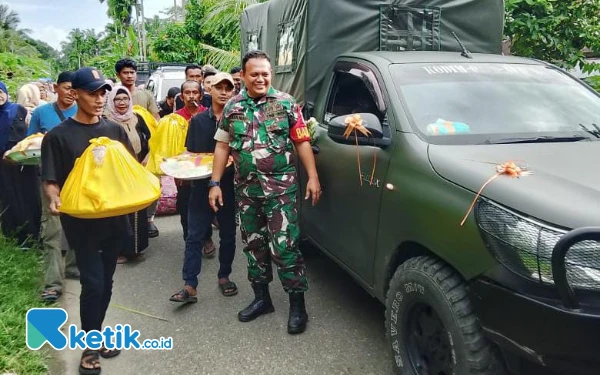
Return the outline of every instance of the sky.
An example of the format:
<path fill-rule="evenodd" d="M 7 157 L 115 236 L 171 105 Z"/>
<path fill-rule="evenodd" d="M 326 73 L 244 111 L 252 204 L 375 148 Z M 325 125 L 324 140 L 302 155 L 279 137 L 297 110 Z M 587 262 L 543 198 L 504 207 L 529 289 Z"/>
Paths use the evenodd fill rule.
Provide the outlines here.
<path fill-rule="evenodd" d="M 21 20 L 20 28 L 32 30 L 31 37 L 41 40 L 60 51 L 60 43 L 65 40 L 70 31 L 75 28 L 86 29 L 94 29 L 98 32 L 102 31 L 108 22 L 106 1 L 102 4 L 97 0 L 0 0 L 0 4 L 5 4 L 18 13 Z M 173 0 L 143 0 L 145 17 L 148 18 L 158 15 L 160 11 L 173 6 Z M 182 2 L 177 0 L 178 5 Z"/>

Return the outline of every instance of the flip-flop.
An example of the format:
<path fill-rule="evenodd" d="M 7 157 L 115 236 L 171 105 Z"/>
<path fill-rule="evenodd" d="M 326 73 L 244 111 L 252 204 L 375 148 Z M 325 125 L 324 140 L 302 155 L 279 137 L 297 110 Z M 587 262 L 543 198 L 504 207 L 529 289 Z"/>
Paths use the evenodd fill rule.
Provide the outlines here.
<path fill-rule="evenodd" d="M 47 289 L 43 291 L 41 295 L 41 299 L 46 302 L 54 302 L 63 294 L 59 291 L 54 289 Z"/>
<path fill-rule="evenodd" d="M 196 303 L 197 301 L 197 297 L 195 294 L 194 296 L 190 295 L 188 291 L 186 289 L 182 289 L 176 293 L 171 296 L 169 300 L 174 302 L 183 303 Z"/>
<path fill-rule="evenodd" d="M 121 350 L 117 349 L 110 349 L 103 347 L 99 352 L 99 354 L 102 358 L 107 359 L 112 358 L 118 356 L 121 352 Z"/>
<path fill-rule="evenodd" d="M 203 253 L 206 258 L 211 258 L 215 257 L 216 251 L 216 247 L 214 244 L 214 242 L 209 242 L 213 245 L 211 246 L 207 246 L 208 242 L 207 241 L 203 247 Z M 207 250 L 208 247 L 208 252 Z"/>
<path fill-rule="evenodd" d="M 223 295 L 227 297 L 237 295 L 238 293 L 237 285 L 234 282 L 230 281 L 226 281 L 228 282 L 218 284 L 221 291 Z"/>
<path fill-rule="evenodd" d="M 81 365 L 81 362 L 84 362 L 89 365 L 94 365 L 94 362 L 99 362 L 99 352 L 96 350 L 87 350 L 82 353 L 79 368 L 79 375 L 99 375 L 101 372 L 101 367 L 93 368 L 86 368 Z"/>

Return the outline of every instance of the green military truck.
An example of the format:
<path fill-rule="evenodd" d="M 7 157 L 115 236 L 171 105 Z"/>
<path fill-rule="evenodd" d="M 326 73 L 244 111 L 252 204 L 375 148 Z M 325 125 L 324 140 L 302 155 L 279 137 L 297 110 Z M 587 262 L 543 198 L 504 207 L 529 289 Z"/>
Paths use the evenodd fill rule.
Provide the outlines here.
<path fill-rule="evenodd" d="M 361 3 L 349 0 L 275 0 L 245 9 L 242 21 L 243 52 L 259 48 L 273 56 L 273 85 L 296 96 L 304 105 L 305 114 L 318 122 L 313 148 L 324 195 L 315 207 L 302 203 L 300 217 L 303 235 L 354 277 L 369 293 L 386 305 L 385 328 L 397 373 L 430 375 L 503 374 L 531 374 L 529 365 L 540 368 L 543 374 L 596 374 L 600 365 L 600 176 L 596 167 L 600 152 L 600 96 L 589 87 L 558 68 L 544 62 L 500 55 L 503 20 L 503 0 L 373 1 Z M 364 129 L 348 127 L 360 120 Z"/>

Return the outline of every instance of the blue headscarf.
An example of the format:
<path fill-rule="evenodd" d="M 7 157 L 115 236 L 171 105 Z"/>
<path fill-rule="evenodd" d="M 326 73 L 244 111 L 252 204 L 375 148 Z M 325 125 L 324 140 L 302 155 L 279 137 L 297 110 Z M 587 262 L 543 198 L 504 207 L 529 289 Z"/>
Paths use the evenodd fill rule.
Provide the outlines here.
<path fill-rule="evenodd" d="M 11 125 L 17 113 L 19 105 L 11 102 L 7 99 L 7 101 L 2 105 L 0 105 L 0 149 L 5 150 L 7 145 L 11 130 Z M 2 82 L 0 82 L 0 90 L 1 90 L 8 95 L 8 91 L 5 84 Z"/>

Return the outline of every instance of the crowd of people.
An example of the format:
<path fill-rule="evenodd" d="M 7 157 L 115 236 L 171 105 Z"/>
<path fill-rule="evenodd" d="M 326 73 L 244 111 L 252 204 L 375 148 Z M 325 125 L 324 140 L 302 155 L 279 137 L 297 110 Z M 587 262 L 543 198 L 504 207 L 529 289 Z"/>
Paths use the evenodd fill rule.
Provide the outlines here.
<path fill-rule="evenodd" d="M 121 59 L 114 67 L 119 83 L 109 81 L 95 68 L 82 68 L 74 72 L 62 72 L 52 87 L 29 84 L 19 90 L 17 103 L 11 102 L 5 85 L 0 82 L 0 145 L 4 153 L 29 134 L 45 133 L 42 145 L 41 167 L 13 164 L 5 157 L 0 167 L 0 202 L 2 206 L 2 229 L 6 235 L 16 236 L 24 248 L 38 242 L 45 253 L 43 300 L 54 301 L 62 294 L 63 277 L 79 278 L 81 283 L 80 308 L 82 331 L 100 330 L 112 295 L 113 275 L 118 263 L 140 260 L 151 238 L 160 235 L 154 221 L 157 204 L 129 215 L 99 219 L 81 219 L 60 213 L 60 192 L 77 159 L 89 145 L 89 139 L 105 136 L 123 143 L 132 155 L 143 165 L 148 159 L 151 131 L 141 115 L 134 113 L 133 105 L 141 106 L 157 119 L 175 113 L 189 122 L 185 147 L 191 153 L 214 153 L 213 177 L 191 181 L 177 181 L 177 210 L 180 215 L 185 248 L 182 271 L 183 287 L 168 299 L 179 304 L 197 302 L 198 281 L 203 258 L 215 257 L 216 247 L 212 239 L 213 225 L 220 232 L 217 283 L 224 297 L 238 294 L 237 285 L 230 279 L 236 248 L 236 235 L 238 223 L 248 262 L 248 277 L 254 291 L 253 301 L 237 315 L 242 323 L 274 311 L 268 287 L 273 278 L 272 263 L 276 265 L 280 280 L 290 299 L 288 330 L 289 334 L 300 333 L 306 329 L 308 318 L 305 306 L 304 293 L 308 287 L 303 259 L 298 247 L 299 232 L 296 208 L 297 184 L 295 158 L 299 157 L 308 175 L 305 198 L 316 204 L 321 192 L 310 141 L 299 106 L 291 96 L 270 86 L 272 70 L 269 56 L 260 51 L 252 51 L 243 57 L 241 67 L 221 73 L 209 65 L 203 66 L 192 64 L 185 68 L 186 80 L 180 87 L 170 88 L 164 101 L 157 103 L 150 92 L 136 85 L 137 64 L 132 59 Z M 100 374 L 100 359 L 119 355 L 119 350 L 104 347 L 100 350 L 84 350 L 79 369 L 82 374 Z M 231 154 L 234 163 L 228 166 Z"/>

